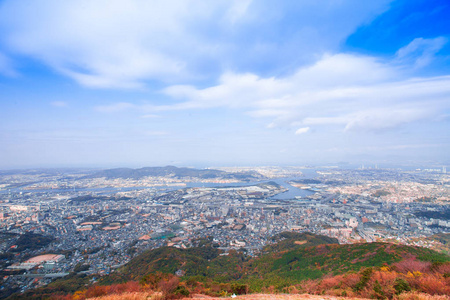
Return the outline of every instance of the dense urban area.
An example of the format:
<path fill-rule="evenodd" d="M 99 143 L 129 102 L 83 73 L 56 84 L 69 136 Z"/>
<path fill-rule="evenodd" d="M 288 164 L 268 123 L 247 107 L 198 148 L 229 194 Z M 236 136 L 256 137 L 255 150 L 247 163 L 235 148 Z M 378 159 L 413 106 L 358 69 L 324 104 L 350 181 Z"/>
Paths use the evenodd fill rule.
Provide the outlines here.
<path fill-rule="evenodd" d="M 0 266 L 2 275 L 0 291 L 7 289 L 22 291 L 47 284 L 55 278 L 66 276 L 73 272 L 95 275 L 93 279 L 110 273 L 143 251 L 166 245 L 181 248 L 190 247 L 196 238 L 210 236 L 224 254 L 233 249 L 241 249 L 250 255 L 256 255 L 272 236 L 283 231 L 310 232 L 337 238 L 341 244 L 378 241 L 386 241 L 432 248 L 441 251 L 448 251 L 445 244 L 435 237 L 450 231 L 450 177 L 444 168 L 404 170 L 361 167 L 357 169 L 347 169 L 330 166 L 321 168 L 299 167 L 221 168 L 201 170 L 171 167 L 133 169 L 89 170 L 36 170 L 0 172 Z"/>

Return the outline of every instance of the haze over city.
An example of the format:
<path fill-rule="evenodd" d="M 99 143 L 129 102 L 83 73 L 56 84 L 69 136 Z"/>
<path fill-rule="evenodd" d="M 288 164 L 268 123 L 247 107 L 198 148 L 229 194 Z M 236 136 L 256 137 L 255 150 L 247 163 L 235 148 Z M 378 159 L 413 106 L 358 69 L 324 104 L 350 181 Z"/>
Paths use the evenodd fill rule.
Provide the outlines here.
<path fill-rule="evenodd" d="M 0 169 L 38 167 L 133 167 L 172 164 L 190 166 L 247 165 L 294 165 L 344 162 L 383 164 L 430 164 L 441 166 L 449 164 L 450 60 L 450 3 L 445 0 L 358 1 L 166 1 L 98 1 L 2 0 L 0 6 Z"/>

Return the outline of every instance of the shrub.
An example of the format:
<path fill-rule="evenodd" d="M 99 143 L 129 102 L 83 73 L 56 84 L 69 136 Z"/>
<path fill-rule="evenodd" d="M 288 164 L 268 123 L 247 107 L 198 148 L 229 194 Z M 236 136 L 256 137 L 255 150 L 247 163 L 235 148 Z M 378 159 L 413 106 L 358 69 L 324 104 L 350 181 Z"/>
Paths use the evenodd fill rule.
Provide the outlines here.
<path fill-rule="evenodd" d="M 188 297 L 190 295 L 190 291 L 184 286 L 178 286 L 173 293 L 175 296 L 179 296 Z"/>
<path fill-rule="evenodd" d="M 353 289 L 354 289 L 355 292 L 359 292 L 364 288 L 366 287 L 370 279 L 373 272 L 373 269 L 371 268 L 365 268 L 361 273 L 360 281 L 355 285 Z"/>
<path fill-rule="evenodd" d="M 140 291 L 140 284 L 135 281 L 131 281 L 121 284 L 116 284 L 109 286 L 108 294 L 115 293 L 134 292 L 136 292 Z"/>
<path fill-rule="evenodd" d="M 401 278 L 397 278 L 395 281 L 393 286 L 395 290 L 397 295 L 401 294 L 403 292 L 407 292 L 411 291 L 411 288 L 408 282 L 405 280 Z"/>
<path fill-rule="evenodd" d="M 342 275 L 338 275 L 333 277 L 328 278 L 324 278 L 319 284 L 319 288 L 323 290 L 328 290 L 333 288 L 336 289 L 341 287 L 343 279 L 344 281 L 344 276 Z"/>
<path fill-rule="evenodd" d="M 433 263 L 432 269 L 436 272 L 448 277 L 450 274 L 450 263 L 446 262 L 448 263 Z M 447 274 L 449 275 L 446 275 Z"/>
<path fill-rule="evenodd" d="M 248 292 L 248 285 L 244 284 L 234 283 L 231 285 L 231 289 L 232 293 L 234 293 L 238 295 L 247 294 Z"/>
<path fill-rule="evenodd" d="M 352 288 L 358 283 L 359 279 L 359 275 L 355 273 L 350 273 L 346 275 L 345 275 L 342 283 L 342 287 L 347 287 Z"/>
<path fill-rule="evenodd" d="M 379 282 L 376 280 L 374 285 L 373 288 L 374 293 L 374 297 L 378 299 L 385 299 L 386 297 L 386 296 Z"/>
<path fill-rule="evenodd" d="M 92 286 L 86 291 L 85 296 L 86 298 L 90 298 L 99 297 L 108 294 L 108 287 L 106 286 Z"/>
<path fill-rule="evenodd" d="M 413 284 L 415 289 L 419 291 L 427 293 L 433 295 L 441 294 L 446 295 L 450 295 L 450 287 L 447 283 L 441 276 L 437 275 L 428 275 L 412 279 L 410 284 Z"/>
<path fill-rule="evenodd" d="M 301 291 L 307 293 L 311 294 L 315 294 L 317 292 L 318 288 L 317 281 L 309 279 L 308 280 L 302 281 L 301 286 Z"/>
<path fill-rule="evenodd" d="M 166 299 L 170 299 L 172 295 L 173 295 L 179 284 L 179 280 L 178 277 L 174 276 L 173 278 L 161 280 L 158 284 L 158 287 L 161 292 Z"/>
<path fill-rule="evenodd" d="M 410 258 L 394 264 L 393 263 L 393 268 L 397 271 L 401 273 L 407 274 L 409 272 L 413 273 L 416 272 L 426 273 L 430 271 L 433 263 L 420 261 Z"/>
<path fill-rule="evenodd" d="M 159 282 L 165 277 L 163 273 L 157 272 L 156 273 L 152 273 L 148 274 L 141 278 L 140 283 L 142 285 L 148 286 L 149 288 L 153 289 L 157 289 Z"/>

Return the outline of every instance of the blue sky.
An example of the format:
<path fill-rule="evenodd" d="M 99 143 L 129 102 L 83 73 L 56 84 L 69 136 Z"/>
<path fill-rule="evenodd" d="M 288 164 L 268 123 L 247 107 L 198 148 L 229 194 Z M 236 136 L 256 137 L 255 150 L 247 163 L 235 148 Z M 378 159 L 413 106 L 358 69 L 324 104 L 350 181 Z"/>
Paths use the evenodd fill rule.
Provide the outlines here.
<path fill-rule="evenodd" d="M 0 168 L 53 167 L 106 167 L 129 166 L 134 167 L 170 164 L 188 166 L 253 165 L 296 165 L 332 163 L 343 161 L 354 163 L 386 163 L 450 164 L 450 2 L 442 0 L 375 1 L 343 0 L 254 1 L 248 0 L 186 1 L 100 0 L 2 0 L 0 6 Z"/>

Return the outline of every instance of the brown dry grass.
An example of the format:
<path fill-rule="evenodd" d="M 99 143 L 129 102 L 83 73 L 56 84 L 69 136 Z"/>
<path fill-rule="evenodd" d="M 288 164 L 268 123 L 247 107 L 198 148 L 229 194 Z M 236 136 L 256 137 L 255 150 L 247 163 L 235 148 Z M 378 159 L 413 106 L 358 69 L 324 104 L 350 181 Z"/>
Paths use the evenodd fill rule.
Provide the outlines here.
<path fill-rule="evenodd" d="M 423 293 L 414 292 L 410 292 L 408 293 L 404 293 L 398 296 L 399 300 L 450 300 L 450 297 L 445 295 L 431 295 Z"/>
<path fill-rule="evenodd" d="M 351 298 L 337 297 L 325 295 L 317 296 L 319 295 L 301 294 L 294 295 L 290 294 L 251 294 L 247 295 L 240 295 L 233 299 L 240 300 L 358 300 L 364 298 Z M 216 300 L 231 299 L 230 297 L 223 298 L 215 297 L 209 297 L 204 299 L 212 300 Z M 194 296 L 194 297 L 190 299 L 202 299 Z M 187 300 L 188 298 L 184 299 Z"/>
<path fill-rule="evenodd" d="M 336 296 L 323 295 L 297 294 L 298 295 L 286 294 L 251 294 L 247 295 L 240 295 L 232 299 L 241 300 L 366 300 L 366 298 L 334 297 Z M 136 292 L 129 292 L 127 293 L 109 295 L 100 297 L 90 298 L 87 300 L 158 300 L 163 299 L 160 293 Z M 398 300 L 450 300 L 450 296 L 440 295 L 432 295 L 414 292 L 404 293 L 398 296 Z M 193 295 L 189 298 L 184 298 L 184 300 L 195 299 L 220 300 L 227 299 L 231 299 L 231 297 L 213 297 L 197 294 L 199 295 Z"/>
<path fill-rule="evenodd" d="M 232 299 L 240 300 L 369 300 L 365 298 L 339 297 L 324 295 L 319 296 L 317 295 L 303 294 L 299 295 L 279 294 L 251 294 L 249 295 L 240 295 Z M 163 299 L 161 293 L 134 292 L 128 293 L 116 294 L 93 298 L 89 298 L 86 300 L 159 300 Z M 415 292 L 411 292 L 409 293 L 404 293 L 398 296 L 397 300 L 450 300 L 450 296 L 438 295 L 432 295 Z M 197 295 L 193 295 L 189 298 L 183 298 L 183 300 L 198 299 L 216 300 L 231 299 L 231 297 L 213 297 L 199 294 Z"/>
<path fill-rule="evenodd" d="M 300 294 L 296 295 L 288 294 L 252 294 L 248 295 L 240 295 L 233 299 L 242 300 L 369 300 L 366 298 L 342 297 L 338 297 L 326 295 L 320 295 Z M 450 300 L 450 296 L 440 295 L 432 295 L 421 293 L 413 292 L 408 293 L 404 293 L 398 296 L 398 300 Z M 193 295 L 193 298 L 186 298 L 183 300 L 194 299 L 223 300 L 231 297 L 225 297 L 221 298 L 217 297 L 211 297 L 203 295 Z"/>
<path fill-rule="evenodd" d="M 183 298 L 184 300 L 197 299 L 220 300 L 226 299 L 247 300 L 361 300 L 364 298 L 349 298 L 337 297 L 325 295 L 322 296 L 305 294 L 300 295 L 278 294 L 258 294 L 240 295 L 235 298 L 227 297 L 212 297 L 205 295 L 199 295 L 193 295 L 189 298 Z M 163 299 L 160 293 L 152 293 L 134 292 L 132 293 L 128 293 L 109 295 L 100 297 L 90 298 L 86 300 L 156 300 Z M 407 299 L 401 299 L 403 300 L 417 300 L 415 299 L 409 298 Z M 448 300 L 446 299 L 431 299 L 434 300 Z M 432 300 L 430 299 L 422 299 L 416 299 L 419 300 Z"/>
<path fill-rule="evenodd" d="M 135 292 L 126 292 L 128 293 L 116 294 L 108 295 L 99 297 L 91 298 L 86 299 L 88 300 L 157 300 L 162 299 L 162 297 L 160 293 Z"/>

